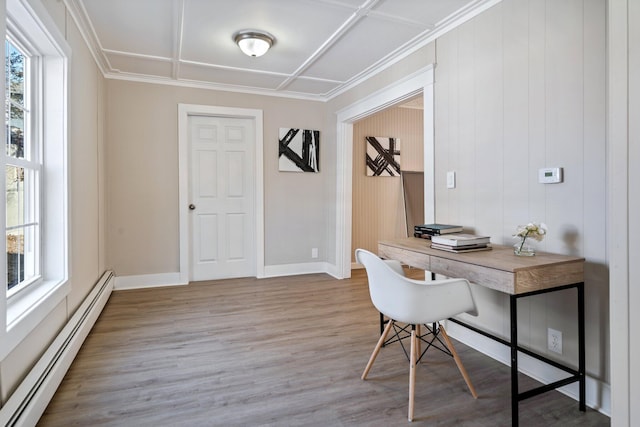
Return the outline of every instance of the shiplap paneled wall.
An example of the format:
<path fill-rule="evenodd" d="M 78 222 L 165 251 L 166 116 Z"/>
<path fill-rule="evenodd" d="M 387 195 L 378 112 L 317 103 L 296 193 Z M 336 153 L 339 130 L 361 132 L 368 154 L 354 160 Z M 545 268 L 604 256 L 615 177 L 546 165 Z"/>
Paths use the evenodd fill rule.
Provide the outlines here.
<path fill-rule="evenodd" d="M 493 243 L 513 244 L 512 234 L 518 225 L 533 221 L 544 221 L 550 229 L 547 238 L 536 246 L 539 250 L 583 256 L 587 258 L 586 277 L 587 371 L 590 376 L 609 383 L 608 306 L 608 279 L 605 233 L 606 228 L 605 61 L 606 19 L 605 0 L 506 0 L 437 40 L 437 59 L 435 91 L 436 218 L 438 222 L 459 223 L 478 233 L 491 235 Z M 571 362 L 577 360 L 577 332 L 575 292 L 565 292 L 527 298 L 519 302 L 520 344 L 547 352 L 547 328 L 563 331 L 563 355 L 546 352 L 550 357 Z M 508 337 L 508 298 L 479 288 L 477 296 L 482 315 L 474 321 L 491 330 Z M 539 167 L 564 167 L 564 183 L 550 185 L 539 184 L 537 177 Z M 457 172 L 457 188 L 446 190 L 446 171 Z"/>
<path fill-rule="evenodd" d="M 352 188 L 353 200 L 352 215 L 354 219 L 352 226 L 352 262 L 354 262 L 354 252 L 356 248 L 363 248 L 377 253 L 377 242 L 382 239 L 406 237 L 401 177 L 366 177 L 365 154 L 366 150 L 365 137 L 370 136 L 400 138 L 401 169 L 409 171 L 424 171 L 424 156 L 423 109 L 395 107 L 383 111 L 355 123 L 353 127 L 353 175 Z"/>

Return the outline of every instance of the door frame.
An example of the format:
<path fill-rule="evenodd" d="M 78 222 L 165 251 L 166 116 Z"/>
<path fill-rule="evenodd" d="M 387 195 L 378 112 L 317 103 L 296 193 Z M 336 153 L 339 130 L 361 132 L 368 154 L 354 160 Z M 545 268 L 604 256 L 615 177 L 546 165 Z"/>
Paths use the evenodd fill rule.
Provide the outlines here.
<path fill-rule="evenodd" d="M 258 109 L 250 109 L 230 107 L 192 104 L 178 104 L 178 147 L 179 181 L 179 249 L 180 266 L 179 276 L 181 284 L 187 284 L 190 280 L 190 244 L 188 199 L 189 195 L 189 154 L 188 119 L 190 115 L 194 115 L 215 117 L 253 119 L 254 125 L 255 192 L 254 201 L 255 225 L 255 246 L 256 278 L 264 277 L 264 209 L 263 144 L 263 111 Z"/>
<path fill-rule="evenodd" d="M 435 194 L 434 121 L 434 65 L 429 65 L 404 79 L 377 92 L 337 112 L 337 130 L 336 139 L 337 143 L 336 222 L 335 248 L 336 252 L 336 268 L 332 275 L 341 278 L 351 278 L 352 193 L 353 137 L 353 123 L 387 108 L 398 104 L 410 98 L 422 93 L 424 104 L 424 156 L 425 222 L 435 222 Z"/>

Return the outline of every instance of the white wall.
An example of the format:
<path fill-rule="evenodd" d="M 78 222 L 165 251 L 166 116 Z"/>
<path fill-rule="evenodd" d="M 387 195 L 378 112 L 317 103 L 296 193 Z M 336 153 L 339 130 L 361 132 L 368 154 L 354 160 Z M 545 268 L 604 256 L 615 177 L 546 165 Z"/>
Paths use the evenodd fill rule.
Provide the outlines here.
<path fill-rule="evenodd" d="M 264 142 L 265 266 L 325 261 L 328 256 L 325 207 L 325 183 L 328 178 L 330 160 L 327 155 L 331 141 L 325 136 L 325 105 L 320 102 L 299 100 L 143 83 L 109 80 L 107 84 L 108 97 L 107 116 L 107 175 L 108 189 L 107 204 L 108 268 L 113 269 L 118 276 L 131 276 L 179 272 L 178 194 L 178 103 L 248 108 L 263 110 Z M 320 173 L 284 173 L 278 171 L 278 132 L 280 127 L 295 127 L 320 130 Z M 319 259 L 311 259 L 312 247 L 319 248 Z"/>
<path fill-rule="evenodd" d="M 435 95 L 436 221 L 463 224 L 481 234 L 491 235 L 493 243 L 512 245 L 516 225 L 538 220 L 549 225 L 549 235 L 537 246 L 539 250 L 585 257 L 587 375 L 609 383 L 609 342 L 608 277 L 606 241 L 606 165 L 605 20 L 606 4 L 604 0 L 506 0 L 438 39 Z M 519 300 L 520 343 L 570 363 L 577 362 L 577 312 L 575 290 Z M 508 297 L 478 288 L 480 315 L 476 323 L 505 337 L 509 336 Z M 564 183 L 550 185 L 538 184 L 538 168 L 555 166 L 564 168 Z M 562 356 L 547 351 L 547 331 L 549 327 L 563 332 L 564 343 Z M 456 189 L 446 189 L 446 171 L 457 171 Z"/>

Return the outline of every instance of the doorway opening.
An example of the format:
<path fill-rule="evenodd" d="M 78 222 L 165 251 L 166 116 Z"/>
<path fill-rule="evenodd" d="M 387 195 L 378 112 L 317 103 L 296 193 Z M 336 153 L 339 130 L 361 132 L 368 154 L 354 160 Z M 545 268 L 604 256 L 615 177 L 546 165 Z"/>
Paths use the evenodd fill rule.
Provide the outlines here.
<path fill-rule="evenodd" d="M 351 245 L 352 269 L 362 268 L 353 257 L 355 249 L 360 248 L 376 253 L 379 241 L 413 236 L 413 225 L 424 224 L 424 137 L 422 94 L 353 123 L 352 204 L 352 241 Z M 411 231 L 407 234 L 410 225 Z"/>
<path fill-rule="evenodd" d="M 381 90 L 362 100 L 338 112 L 337 123 L 337 158 L 336 237 L 336 277 L 348 279 L 351 275 L 352 207 L 353 139 L 353 123 L 395 105 L 399 104 L 422 94 L 423 101 L 424 143 L 424 188 L 425 192 L 424 205 L 425 222 L 433 222 L 435 218 L 434 159 L 434 125 L 433 108 L 434 102 L 433 79 L 433 66 L 431 65 L 399 82 Z"/>

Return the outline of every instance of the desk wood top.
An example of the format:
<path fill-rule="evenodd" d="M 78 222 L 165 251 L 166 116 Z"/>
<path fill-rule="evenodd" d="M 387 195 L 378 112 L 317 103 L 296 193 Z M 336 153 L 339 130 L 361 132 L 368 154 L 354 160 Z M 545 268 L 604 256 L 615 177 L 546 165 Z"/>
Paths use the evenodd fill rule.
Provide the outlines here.
<path fill-rule="evenodd" d="M 384 258 L 396 259 L 408 265 L 450 277 L 461 277 L 477 284 L 510 294 L 517 294 L 584 282 L 584 258 L 540 252 L 531 257 L 514 256 L 513 247 L 492 244 L 492 250 L 466 253 L 454 253 L 430 248 L 430 239 L 409 238 L 381 241 L 378 246 L 379 255 Z"/>

